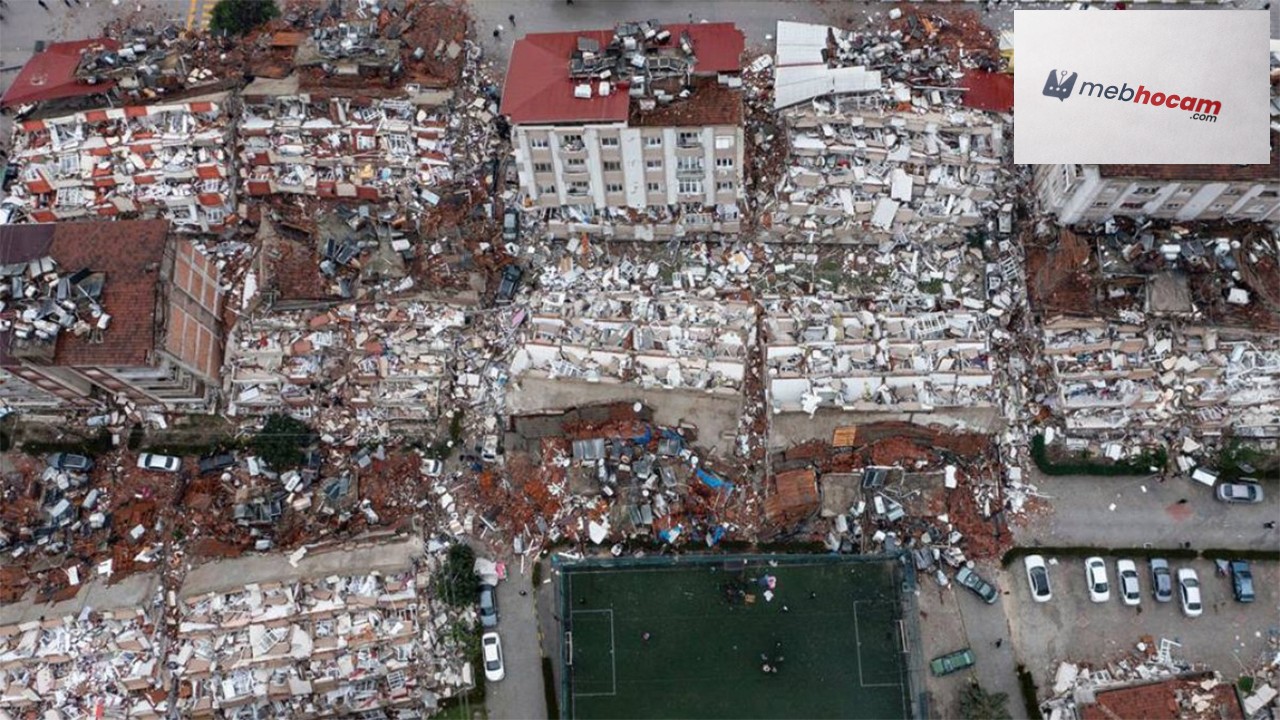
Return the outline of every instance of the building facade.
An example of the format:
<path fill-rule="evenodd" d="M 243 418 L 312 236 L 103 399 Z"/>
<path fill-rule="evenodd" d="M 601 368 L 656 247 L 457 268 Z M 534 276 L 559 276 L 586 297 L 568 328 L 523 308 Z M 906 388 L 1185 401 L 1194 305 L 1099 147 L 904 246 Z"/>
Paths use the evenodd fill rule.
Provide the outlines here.
<path fill-rule="evenodd" d="M 1103 221 L 1114 216 L 1141 216 L 1176 221 L 1219 220 L 1241 220 L 1259 222 L 1280 222 L 1280 156 L 1276 153 L 1280 145 L 1273 134 L 1272 162 L 1267 165 L 1039 165 L 1034 170 L 1034 190 L 1041 210 L 1055 215 L 1063 225 Z"/>
<path fill-rule="evenodd" d="M 0 387 L 0 401 L 10 406 L 91 405 L 97 401 L 124 397 L 143 407 L 200 411 L 213 409 L 223 353 L 222 294 L 216 263 L 199 252 L 191 242 L 173 237 L 165 220 L 12 225 L 0 226 L 0 274 L 11 292 L 0 330 L 0 365 L 8 376 Z"/>
<path fill-rule="evenodd" d="M 561 236 L 588 231 L 628 239 L 662 239 L 696 232 L 736 232 L 739 228 L 739 202 L 743 195 L 744 144 L 740 70 L 743 35 L 732 23 L 662 26 L 650 23 L 620 25 L 613 31 L 530 34 L 515 44 L 501 109 L 512 125 L 516 164 L 525 208 L 545 211 L 550 233 Z"/>

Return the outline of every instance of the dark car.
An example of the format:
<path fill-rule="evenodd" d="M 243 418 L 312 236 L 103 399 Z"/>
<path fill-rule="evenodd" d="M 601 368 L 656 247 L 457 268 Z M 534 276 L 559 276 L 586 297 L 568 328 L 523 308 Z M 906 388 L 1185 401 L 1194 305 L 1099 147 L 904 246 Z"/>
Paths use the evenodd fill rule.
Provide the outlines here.
<path fill-rule="evenodd" d="M 988 604 L 994 604 L 999 596 L 996 588 L 971 569 L 967 567 L 962 567 L 955 575 L 957 582 L 973 591 Z"/>
<path fill-rule="evenodd" d="M 484 628 L 494 628 L 498 623 L 498 611 L 496 595 L 496 589 L 491 585 L 484 584 L 480 585 L 479 603 L 481 623 Z"/>
<path fill-rule="evenodd" d="M 234 467 L 236 463 L 235 455 L 231 453 L 222 453 L 201 457 L 198 462 L 199 473 L 203 475 L 216 473 L 228 468 Z"/>
<path fill-rule="evenodd" d="M 506 266 L 503 270 L 495 301 L 497 304 L 509 304 L 513 301 L 523 276 L 523 269 L 518 265 L 512 264 Z"/>
<path fill-rule="evenodd" d="M 47 462 L 50 467 L 59 470 L 67 470 L 77 472 L 87 472 L 93 468 L 94 464 L 92 460 L 85 456 L 76 454 L 61 452 L 51 454 L 47 458 Z"/>
<path fill-rule="evenodd" d="M 1150 563 L 1152 578 L 1153 597 L 1159 602 L 1170 602 L 1173 597 L 1173 578 L 1167 560 L 1160 558 L 1151 558 Z"/>
<path fill-rule="evenodd" d="M 1234 596 L 1237 602 L 1250 603 L 1256 599 L 1251 571 L 1247 561 L 1236 560 L 1230 562 L 1230 569 Z"/>
<path fill-rule="evenodd" d="M 515 208 L 509 207 L 505 209 L 503 218 L 502 235 L 503 242 L 515 242 L 519 239 L 520 227 L 520 222 L 519 211 Z"/>
<path fill-rule="evenodd" d="M 935 658 L 930 663 L 931 672 L 936 676 L 944 676 L 975 665 L 976 660 L 972 652 L 968 647 L 960 650 Z"/>

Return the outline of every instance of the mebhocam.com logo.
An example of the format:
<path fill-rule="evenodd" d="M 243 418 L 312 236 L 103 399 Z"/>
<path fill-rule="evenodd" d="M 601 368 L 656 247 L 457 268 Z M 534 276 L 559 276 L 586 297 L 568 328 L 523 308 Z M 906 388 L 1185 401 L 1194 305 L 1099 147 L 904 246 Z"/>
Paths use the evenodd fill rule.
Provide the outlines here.
<path fill-rule="evenodd" d="M 1220 101 L 1176 94 L 1150 91 L 1143 84 L 1133 88 L 1124 83 L 1120 87 L 1081 80 L 1077 94 L 1086 96 L 1165 108 L 1192 111 L 1191 120 L 1215 122 L 1223 107 Z M 1064 101 L 1072 95 L 1077 82 L 1077 73 L 1064 70 L 1050 70 L 1042 92 L 1046 96 Z"/>

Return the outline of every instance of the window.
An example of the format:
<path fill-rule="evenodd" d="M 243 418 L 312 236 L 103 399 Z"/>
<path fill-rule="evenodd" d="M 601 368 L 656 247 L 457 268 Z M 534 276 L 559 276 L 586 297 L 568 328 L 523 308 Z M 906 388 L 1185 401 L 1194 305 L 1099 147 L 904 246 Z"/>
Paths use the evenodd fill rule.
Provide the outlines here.
<path fill-rule="evenodd" d="M 715 159 L 715 166 L 718 168 L 730 169 L 734 167 L 734 159 L 731 157 L 719 157 Z"/>
<path fill-rule="evenodd" d="M 1225 203 L 1216 203 L 1209 206 L 1209 210 L 1214 211 L 1220 211 L 1225 210 L 1229 205 Z"/>
<path fill-rule="evenodd" d="M 1242 194 L 1242 190 L 1237 187 L 1230 187 L 1223 191 L 1222 196 L 1238 196 Z"/>
<path fill-rule="evenodd" d="M 603 161 L 603 170 L 606 172 L 616 172 L 621 170 L 621 165 L 619 161 Z"/>
<path fill-rule="evenodd" d="M 623 188 L 622 184 L 615 183 L 606 184 L 606 192 L 611 193 L 619 193 L 623 192 Z"/>
<path fill-rule="evenodd" d="M 551 163 L 540 162 L 534 164 L 534 173 L 548 173 L 554 171 Z"/>
<path fill-rule="evenodd" d="M 544 149 L 549 147 L 549 141 L 544 137 L 542 138 L 529 138 L 529 146 L 536 149 Z"/>
<path fill-rule="evenodd" d="M 716 186 L 718 192 L 732 192 L 735 188 L 735 183 L 731 182 L 718 182 Z"/>
<path fill-rule="evenodd" d="M 1194 192 L 1194 188 L 1187 186 L 1183 186 L 1177 191 L 1179 195 L 1190 195 Z"/>
<path fill-rule="evenodd" d="M 698 145 L 700 141 L 700 133 L 696 131 L 683 131 L 678 133 L 678 145 L 682 147 L 689 147 Z"/>
<path fill-rule="evenodd" d="M 566 158 L 564 162 L 565 162 L 566 167 L 573 168 L 581 168 L 585 166 L 585 158 Z"/>
<path fill-rule="evenodd" d="M 703 158 L 696 156 L 691 156 L 687 157 L 677 157 L 677 172 L 699 172 L 703 170 Z"/>
<path fill-rule="evenodd" d="M 210 207 L 205 209 L 205 216 L 207 223 L 214 224 L 220 223 L 224 220 L 226 213 L 224 209 L 220 207 Z"/>
<path fill-rule="evenodd" d="M 703 192 L 701 180 L 695 180 L 680 180 L 678 190 L 681 195 L 695 194 L 700 194 Z"/>
<path fill-rule="evenodd" d="M 1134 190 L 1132 194 L 1139 195 L 1152 195 L 1157 193 L 1159 188 L 1151 186 L 1142 186 L 1144 187 L 1139 187 Z"/>
<path fill-rule="evenodd" d="M 388 151 L 394 155 L 406 155 L 410 153 L 413 147 L 407 135 L 396 133 L 385 135 Z"/>
<path fill-rule="evenodd" d="M 1093 205 L 1094 208 L 1104 208 L 1110 205 L 1110 202 L 1106 201 L 1101 201 L 1099 202 L 1095 202 Z"/>
<path fill-rule="evenodd" d="M 571 134 L 567 135 L 561 136 L 561 147 L 570 151 L 579 151 L 584 149 L 581 135 L 577 134 Z"/>
<path fill-rule="evenodd" d="M 358 151 L 369 151 L 374 149 L 376 145 L 376 137 L 369 135 L 356 135 L 356 147 Z"/>
<path fill-rule="evenodd" d="M 715 136 L 715 149 L 727 149 L 735 147 L 735 137 L 731 135 L 726 136 Z"/>
<path fill-rule="evenodd" d="M 573 195 L 586 195 L 589 191 L 589 185 L 587 182 L 575 181 L 569 183 L 568 194 Z"/>
<path fill-rule="evenodd" d="M 660 183 L 652 182 L 647 183 L 647 192 L 652 193 L 657 193 L 661 192 L 661 188 Z"/>
<path fill-rule="evenodd" d="M 653 171 L 658 171 L 662 170 L 663 165 L 663 161 L 660 159 L 650 159 L 646 161 L 646 170 Z"/>
<path fill-rule="evenodd" d="M 79 155 L 73 154 L 59 156 L 59 169 L 61 174 L 72 174 L 79 173 L 80 169 Z"/>
<path fill-rule="evenodd" d="M 1182 207 L 1182 203 L 1166 203 L 1164 207 L 1168 210 L 1176 210 Z"/>
<path fill-rule="evenodd" d="M 601 147 L 611 147 L 615 148 L 619 146 L 619 139 L 616 137 L 601 137 L 600 142 Z"/>
<path fill-rule="evenodd" d="M 649 135 L 645 137 L 645 147 L 662 147 L 662 135 Z"/>
<path fill-rule="evenodd" d="M 1121 205 L 1121 209 L 1130 210 L 1140 210 L 1145 206 L 1145 202 L 1126 202 Z"/>
<path fill-rule="evenodd" d="M 539 186 L 539 194 L 544 195 L 553 195 L 557 193 L 556 185 L 547 185 L 545 186 Z"/>

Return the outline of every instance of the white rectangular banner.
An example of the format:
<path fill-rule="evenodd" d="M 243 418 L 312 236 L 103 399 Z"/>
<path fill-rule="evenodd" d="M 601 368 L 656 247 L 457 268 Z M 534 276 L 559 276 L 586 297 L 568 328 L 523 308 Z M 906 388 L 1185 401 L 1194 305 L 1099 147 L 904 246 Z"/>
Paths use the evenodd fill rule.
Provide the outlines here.
<path fill-rule="evenodd" d="M 1266 164 L 1270 161 L 1269 20 L 1267 11 L 1185 9 L 1181 10 L 1015 10 L 1016 47 L 1014 152 L 1016 164 Z"/>

